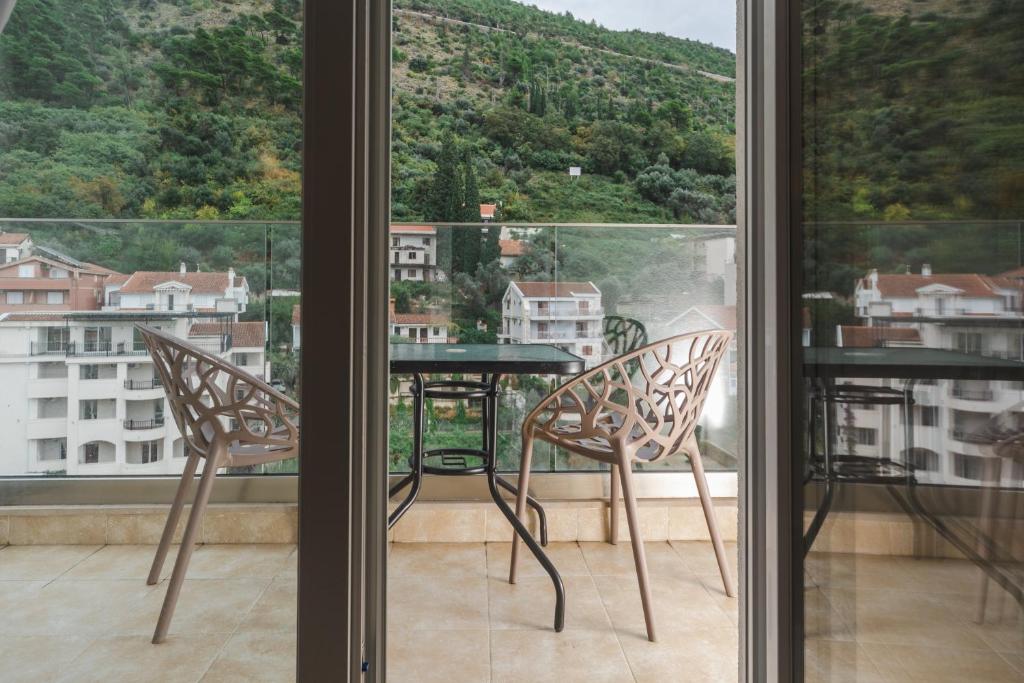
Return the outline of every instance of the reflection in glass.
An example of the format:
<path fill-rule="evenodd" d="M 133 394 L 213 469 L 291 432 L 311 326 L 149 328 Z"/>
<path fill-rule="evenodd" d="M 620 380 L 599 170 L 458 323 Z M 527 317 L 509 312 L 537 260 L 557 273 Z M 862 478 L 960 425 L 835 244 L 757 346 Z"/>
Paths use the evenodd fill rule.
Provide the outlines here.
<path fill-rule="evenodd" d="M 1021 680 L 1022 639 L 1024 464 L 1022 460 L 1024 353 L 1024 273 L 1021 252 L 1024 205 L 1020 185 L 1021 75 L 1019 71 L 1021 8 L 1017 3 L 885 3 L 818 0 L 805 4 L 803 19 L 804 179 L 803 293 L 794 304 L 803 319 L 805 355 L 804 413 L 805 589 L 803 595 L 804 672 L 807 680 Z"/>

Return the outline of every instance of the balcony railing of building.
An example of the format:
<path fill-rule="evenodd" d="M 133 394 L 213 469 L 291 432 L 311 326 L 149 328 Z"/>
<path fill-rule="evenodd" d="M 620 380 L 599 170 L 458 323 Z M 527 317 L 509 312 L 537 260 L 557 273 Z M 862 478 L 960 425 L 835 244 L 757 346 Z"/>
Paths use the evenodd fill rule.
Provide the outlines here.
<path fill-rule="evenodd" d="M 965 443 L 980 444 L 988 443 L 989 439 L 979 430 L 970 429 L 963 427 L 953 427 L 950 431 L 950 438 L 956 441 Z"/>
<path fill-rule="evenodd" d="M 123 421 L 123 425 L 124 429 L 134 431 L 153 429 L 164 426 L 165 421 L 164 418 L 154 418 L 150 419 L 127 419 Z"/>
<path fill-rule="evenodd" d="M 502 223 L 503 239 L 521 242 L 521 256 L 496 262 L 506 280 L 557 283 L 592 282 L 602 295 L 584 311 L 577 305 L 534 311 L 534 318 L 590 320 L 583 335 L 574 329 L 548 331 L 528 338 L 539 343 L 585 342 L 602 351 L 602 318 L 613 314 L 637 319 L 644 325 L 651 341 L 686 331 L 679 316 L 698 304 L 732 307 L 735 302 L 730 258 L 714 264 L 694 256 L 703 240 L 735 240 L 735 226 L 667 224 L 540 224 Z M 249 282 L 250 296 L 247 312 L 233 316 L 234 321 L 263 322 L 266 332 L 265 354 L 256 363 L 250 358 L 245 367 L 293 396 L 298 394 L 296 356 L 293 352 L 293 308 L 298 304 L 300 223 L 242 221 L 0 220 L 2 231 L 30 233 L 34 242 L 78 245 L 69 256 L 127 274 L 139 269 L 176 271 L 192 251 L 186 235 L 205 230 L 208 241 L 232 245 L 235 271 Z M 430 263 L 400 263 L 394 268 L 427 268 L 439 274 L 416 288 L 392 283 L 400 313 L 439 313 L 449 318 L 448 335 L 479 343 L 495 343 L 501 327 L 487 318 L 501 318 L 501 295 L 490 282 L 468 289 L 462 273 L 453 274 L 453 246 L 462 234 L 480 235 L 495 224 L 437 224 L 438 240 L 432 247 Z M 145 362 L 146 349 L 116 342 L 137 321 L 149 320 L 211 353 L 224 354 L 240 341 L 229 320 L 200 312 L 147 310 L 125 315 L 125 322 L 101 323 L 113 327 L 114 341 L 81 342 L 82 321 L 72 320 L 70 332 L 78 341 L 53 340 L 31 343 L 32 355 L 53 355 L 33 362 L 60 362 L 62 357 L 131 354 L 126 362 Z M 736 380 L 731 376 L 722 380 L 720 395 L 707 405 L 699 437 L 708 470 L 734 496 L 738 425 L 735 398 L 726 388 Z M 509 377 L 499 407 L 499 463 L 502 470 L 518 468 L 520 426 L 525 413 L 565 377 Z M 534 470 L 550 476 L 561 497 L 590 497 L 607 480 L 593 464 L 538 443 Z M 427 440 L 436 439 L 442 447 L 480 444 L 481 435 L 478 415 L 463 421 L 452 407 L 439 404 L 429 408 Z M 392 383 L 389 461 L 394 474 L 407 469 L 410 430 L 408 382 Z M 145 250 L 131 240 L 179 240 L 182 253 L 157 266 L 123 261 L 123 255 Z M 672 459 L 639 479 L 668 495 L 668 484 L 690 487 L 689 478 L 671 479 L 690 468 L 685 458 Z M 89 251 L 96 230 L 122 235 L 122 248 L 114 257 Z M 618 240 L 617 258 L 611 263 L 591 247 L 604 241 Z M 163 426 L 162 420 L 124 420 L 124 430 L 138 431 Z M 126 390 L 159 389 L 160 381 L 122 378 Z M 114 295 L 98 313 L 118 315 L 125 298 Z M 204 262 L 188 263 L 188 272 L 227 269 Z M 4 347 L 7 328 L 0 319 L 0 355 L 16 355 Z M 466 293 L 480 296 L 487 313 L 470 307 Z M 295 474 L 295 462 L 264 473 Z M 5 471 L 0 476 L 24 476 L 35 472 Z M 136 471 L 124 469 L 125 486 Z M 705 318 L 696 315 L 702 330 L 710 326 Z M 415 343 L 444 341 L 416 336 Z M 559 477 L 568 471 L 593 476 Z M 578 493 L 576 482 L 585 482 L 586 494 Z M 112 430 L 110 442 L 126 438 Z M 451 490 L 470 485 L 459 480 Z M 403 252 L 428 251 L 407 246 Z M 522 315 L 519 330 L 531 317 Z"/>
<path fill-rule="evenodd" d="M 985 388 L 978 388 L 966 387 L 958 384 L 954 384 L 951 390 L 951 395 L 955 398 L 966 400 L 979 401 L 992 401 L 994 398 L 994 393 L 991 389 Z"/>
<path fill-rule="evenodd" d="M 124 388 L 130 390 L 147 390 L 151 389 L 162 388 L 162 381 L 158 378 L 155 377 L 150 379 L 126 379 L 124 383 Z"/>

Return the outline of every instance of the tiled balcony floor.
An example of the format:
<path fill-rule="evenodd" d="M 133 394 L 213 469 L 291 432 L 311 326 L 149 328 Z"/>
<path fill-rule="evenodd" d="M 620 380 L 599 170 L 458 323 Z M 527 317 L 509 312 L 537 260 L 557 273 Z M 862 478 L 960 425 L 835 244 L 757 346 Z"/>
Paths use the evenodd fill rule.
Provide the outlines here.
<path fill-rule="evenodd" d="M 576 543 L 552 544 L 549 552 L 563 574 L 568 596 L 565 632 L 552 632 L 553 590 L 539 566 L 526 555 L 516 587 L 506 583 L 509 544 L 394 544 L 389 555 L 389 680 L 455 683 L 478 681 L 728 681 L 737 678 L 737 600 L 725 598 L 709 543 L 648 543 L 660 642 L 647 643 L 629 544 Z M 0 681 L 21 681 L 292 681 L 295 645 L 296 555 L 294 545 L 207 545 L 197 549 L 167 643 L 153 647 L 149 642 L 166 586 L 144 586 L 153 546 L 11 546 L 0 550 Z M 1024 623 L 1015 604 L 993 587 L 985 624 L 976 623 L 978 575 L 965 561 L 812 554 L 808 564 L 808 680 L 863 681 L 1020 681 L 1024 675 Z"/>

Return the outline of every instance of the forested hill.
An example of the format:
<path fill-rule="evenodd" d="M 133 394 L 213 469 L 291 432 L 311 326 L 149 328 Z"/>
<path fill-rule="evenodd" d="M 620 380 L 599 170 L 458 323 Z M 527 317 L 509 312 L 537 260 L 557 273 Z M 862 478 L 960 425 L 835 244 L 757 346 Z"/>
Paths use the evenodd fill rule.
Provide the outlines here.
<path fill-rule="evenodd" d="M 639 32 L 618 32 L 507 0 L 397 0 L 394 24 L 394 213 L 397 220 L 460 220 L 476 199 L 501 203 L 505 219 L 548 221 L 731 221 L 733 215 L 734 55 L 701 43 Z M 302 28 L 300 0 L 172 0 L 20 0 L 0 41 L 0 216 L 34 216 L 188 218 L 298 218 L 300 205 Z M 436 191 L 455 182 L 459 201 L 445 208 Z M 568 166 L 583 166 L 583 179 L 569 183 Z"/>

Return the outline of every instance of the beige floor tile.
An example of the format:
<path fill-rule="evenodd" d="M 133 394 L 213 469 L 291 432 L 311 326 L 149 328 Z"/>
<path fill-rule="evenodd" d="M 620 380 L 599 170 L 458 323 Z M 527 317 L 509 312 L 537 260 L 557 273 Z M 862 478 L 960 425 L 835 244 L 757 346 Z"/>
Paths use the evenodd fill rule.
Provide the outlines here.
<path fill-rule="evenodd" d="M 193 579 L 256 578 L 273 578 L 286 569 L 288 560 L 296 546 L 288 544 L 258 544 L 256 545 L 203 545 L 198 547 L 193 554 L 188 568 L 187 577 Z M 173 564 L 173 557 L 169 556 L 169 563 Z"/>
<path fill-rule="evenodd" d="M 230 637 L 205 675 L 201 678 L 202 683 L 290 683 L 295 681 L 296 653 L 296 634 L 292 633 L 267 634 L 237 633 Z"/>
<path fill-rule="evenodd" d="M 495 577 L 488 578 L 490 629 L 497 630 L 533 629 L 537 630 L 552 629 L 554 622 L 555 592 L 550 578 L 546 576 L 540 577 L 522 577 L 513 586 L 504 579 Z M 563 576 L 566 597 L 565 620 L 565 629 L 594 631 L 611 628 L 611 624 L 593 579 L 588 576 Z"/>
<path fill-rule="evenodd" d="M 177 683 L 198 681 L 209 667 L 227 639 L 228 634 L 208 635 L 181 635 L 160 645 L 151 645 L 148 636 L 119 636 L 100 638 L 93 642 L 67 666 L 63 674 L 56 680 L 62 683 L 154 683 Z"/>
<path fill-rule="evenodd" d="M 552 542 L 543 550 L 562 576 L 589 576 L 590 572 L 578 543 L 556 543 Z M 508 578 L 511 549 L 511 543 L 487 543 L 487 573 L 489 577 Z M 525 544 L 520 544 L 518 577 L 532 577 L 547 576 L 546 571 Z"/>
<path fill-rule="evenodd" d="M 177 635 L 217 633 L 231 633 L 238 627 L 270 583 L 271 579 L 239 579 L 187 579 L 182 587 L 169 631 L 170 636 L 168 640 Z M 155 627 L 166 593 L 167 585 L 166 579 L 142 600 L 135 611 L 115 625 L 113 633 L 124 635 L 151 633 Z"/>
<path fill-rule="evenodd" d="M 579 631 L 567 630 L 557 634 L 551 630 L 496 631 L 491 633 L 491 682 L 496 683 L 521 683 L 527 681 L 539 683 L 619 683 L 632 680 L 632 675 L 615 634 L 610 631 Z"/>
<path fill-rule="evenodd" d="M 636 681 L 640 683 L 663 683 L 667 681 L 686 681 L 690 683 L 721 683 L 738 680 L 738 641 L 735 628 L 727 628 L 661 633 L 657 642 L 652 643 L 644 636 L 620 633 L 621 644 Z"/>
<path fill-rule="evenodd" d="M 733 622 L 708 593 L 697 577 L 670 577 L 663 576 L 651 578 L 651 589 L 656 629 L 656 634 L 683 631 L 689 632 L 698 629 L 735 629 Z M 636 578 L 625 576 L 595 576 L 594 580 L 613 625 L 620 634 L 629 633 L 646 637 L 646 627 L 640 594 Z"/>
<path fill-rule="evenodd" d="M 56 546 L 8 546 L 0 550 L 0 580 L 51 580 L 66 572 L 83 560 L 100 549 L 98 545 L 78 546 L 60 545 Z"/>
<path fill-rule="evenodd" d="M 51 636 L 7 636 L 0 639 L 0 676 L 5 683 L 36 683 L 56 680 L 64 668 L 92 642 L 92 637 L 78 636 L 62 636 L 59 640 L 59 645 L 55 647 L 55 638 Z"/>
<path fill-rule="evenodd" d="M 895 683 L 892 677 L 884 674 L 880 671 L 863 647 L 854 642 L 846 642 L 808 638 L 805 642 L 804 657 L 805 683 Z"/>
<path fill-rule="evenodd" d="M 483 575 L 478 578 L 414 577 L 391 576 L 388 581 L 387 608 L 387 618 L 392 627 L 408 630 L 451 630 L 480 629 L 485 631 L 488 627 L 487 582 Z"/>
<path fill-rule="evenodd" d="M 388 559 L 388 575 L 408 577 L 471 577 L 478 578 L 484 576 L 486 571 L 486 553 L 484 544 L 480 543 L 393 543 Z"/>
<path fill-rule="evenodd" d="M 1020 683 L 1020 673 L 1014 670 L 1007 661 L 992 651 L 967 651 L 931 646 L 884 645 L 879 648 L 890 660 L 899 662 L 905 677 L 901 680 L 920 681 L 930 683 L 960 683 L 966 681 L 984 681 L 988 683 Z M 878 652 L 870 652 L 872 659 L 877 662 L 879 656 Z"/>
<path fill-rule="evenodd" d="M 278 576 L 280 577 L 297 578 L 298 574 L 298 550 L 297 546 L 290 554 L 287 559 L 284 566 Z"/>
<path fill-rule="evenodd" d="M 297 580 L 292 578 L 279 577 L 273 580 L 246 615 L 238 628 L 238 632 L 276 633 L 295 634 L 297 626 Z"/>
<path fill-rule="evenodd" d="M 422 631 L 408 631 L 399 629 L 388 632 L 387 672 L 386 680 L 390 683 L 484 683 L 490 680 L 489 632 L 485 630 L 465 630 L 445 631 L 436 637 L 426 637 Z"/>
<path fill-rule="evenodd" d="M 730 597 L 725 594 L 724 586 L 720 576 L 714 575 L 702 575 L 697 577 L 700 582 L 718 607 L 727 615 L 732 623 L 738 626 L 739 622 L 739 610 L 740 602 L 738 596 Z"/>
<path fill-rule="evenodd" d="M 597 576 L 635 576 L 635 565 L 631 543 L 621 542 L 616 545 L 597 542 L 586 542 L 579 544 L 592 575 Z M 682 559 L 667 542 L 646 542 L 645 549 L 649 574 L 653 576 L 691 574 L 687 569 Z"/>
<path fill-rule="evenodd" d="M 853 641 L 854 635 L 848 623 L 834 607 L 820 588 L 810 587 L 804 589 L 804 630 L 807 638 Z"/>
<path fill-rule="evenodd" d="M 681 557 L 688 571 L 696 574 L 721 575 L 712 543 L 708 541 L 670 541 L 671 545 Z M 738 552 L 736 543 L 725 543 L 726 552 L 729 562 L 729 568 L 734 578 L 738 576 Z"/>
<path fill-rule="evenodd" d="M 81 581 L 62 580 L 52 582 L 34 591 L 26 592 L 8 603 L 8 610 L 0 623 L 0 635 L 48 635 L 53 636 L 90 634 L 109 635 L 116 633 L 117 626 L 136 617 L 146 597 L 154 594 L 158 588 L 146 586 L 143 581 L 123 580 L 99 581 Z"/>
<path fill-rule="evenodd" d="M 1001 653 L 1001 656 L 1017 671 L 1024 677 L 1024 655 L 1018 654 Z"/>
<path fill-rule="evenodd" d="M 84 559 L 69 570 L 62 578 L 75 579 L 131 579 L 143 581 L 147 578 L 156 552 L 156 546 L 148 545 L 107 545 Z M 178 551 L 178 546 L 171 546 L 161 572 L 161 578 L 166 578 L 172 570 L 174 559 Z"/>

